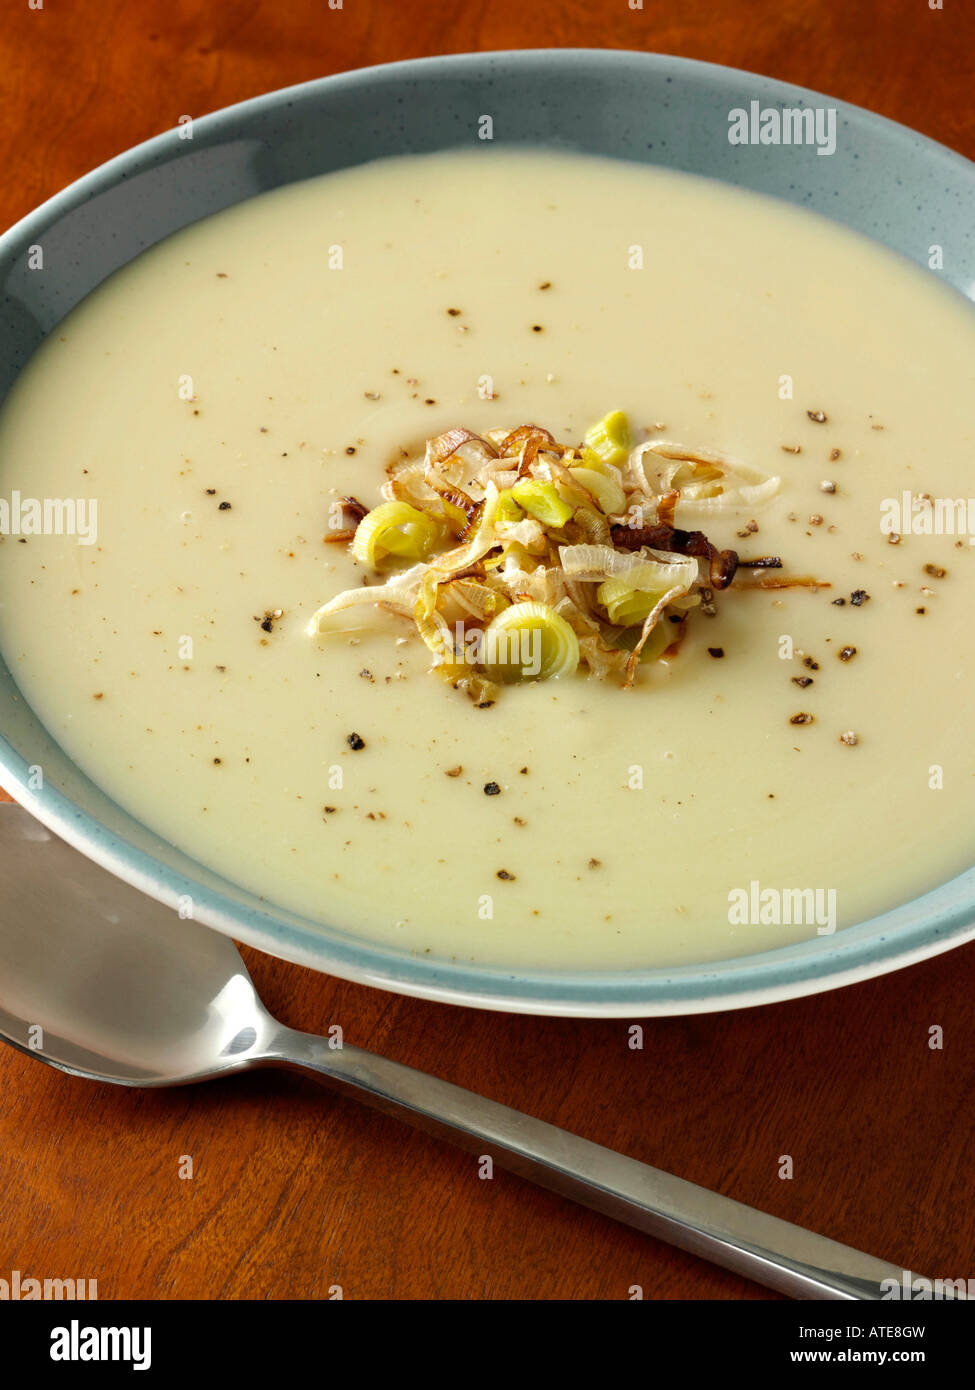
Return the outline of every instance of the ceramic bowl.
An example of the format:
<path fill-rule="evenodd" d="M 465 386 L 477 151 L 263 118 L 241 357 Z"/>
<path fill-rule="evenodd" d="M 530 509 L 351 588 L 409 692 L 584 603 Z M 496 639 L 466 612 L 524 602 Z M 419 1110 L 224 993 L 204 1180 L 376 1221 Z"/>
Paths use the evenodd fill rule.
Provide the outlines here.
<path fill-rule="evenodd" d="M 809 207 L 916 260 L 935 242 L 952 246 L 943 277 L 964 295 L 975 291 L 975 165 L 917 133 L 837 100 L 735 70 L 668 57 L 622 52 L 555 50 L 451 56 L 360 70 L 272 93 L 193 121 L 191 140 L 180 127 L 129 150 L 68 187 L 0 238 L 0 390 L 3 395 L 41 341 L 86 294 L 140 252 L 188 224 L 268 189 L 379 157 L 468 145 L 480 113 L 493 115 L 495 142 L 557 147 L 689 171 Z M 710 1011 L 794 997 L 882 974 L 975 937 L 975 869 L 924 896 L 838 934 L 706 966 L 608 972 L 510 971 L 453 963 L 369 943 L 274 907 L 204 868 L 138 823 L 88 780 L 48 735 L 0 664 L 0 782 L 45 824 L 115 874 L 173 906 L 189 894 L 198 920 L 266 951 L 341 977 L 412 995 L 503 1010 L 587 1016 L 633 1016 Z M 766 109 L 834 110 L 836 147 L 826 158 L 811 148 L 729 143 L 729 112 L 750 111 Z M 29 247 L 44 247 L 44 273 L 29 269 Z M 43 788 L 36 788 L 29 769 L 43 766 Z"/>

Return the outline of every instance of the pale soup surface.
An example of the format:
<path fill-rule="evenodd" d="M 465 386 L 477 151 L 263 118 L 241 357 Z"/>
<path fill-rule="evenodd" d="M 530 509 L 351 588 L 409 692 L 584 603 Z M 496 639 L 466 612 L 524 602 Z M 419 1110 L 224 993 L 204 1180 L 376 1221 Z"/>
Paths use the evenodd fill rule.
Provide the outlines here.
<path fill-rule="evenodd" d="M 975 798 L 971 712 L 975 559 L 966 537 L 882 534 L 881 501 L 909 492 L 964 499 L 971 489 L 975 314 L 931 275 L 814 215 L 699 179 L 566 154 L 482 151 L 387 160 L 259 197 L 179 233 L 113 277 L 61 324 L 20 378 L 0 417 L 0 496 L 98 499 L 98 543 L 62 536 L 7 536 L 0 543 L 0 649 L 36 713 L 86 772 L 135 816 L 203 863 L 286 909 L 416 953 L 516 967 L 648 967 L 739 956 L 817 934 L 816 925 L 732 924 L 728 893 L 742 887 L 834 890 L 838 928 L 894 906 L 969 866 Z M 331 504 L 344 493 L 376 505 L 388 462 L 455 424 L 479 430 L 534 421 L 569 443 L 612 408 L 625 409 L 639 434 L 724 450 L 784 480 L 772 503 L 706 527 L 713 540 L 746 556 L 779 554 L 788 573 L 829 581 L 830 588 L 720 594 L 717 617 L 695 615 L 678 658 L 644 667 L 634 691 L 580 676 L 507 689 L 484 710 L 427 673 L 430 653 L 393 617 L 356 636 L 307 637 L 304 626 L 319 604 L 363 577 L 344 547 L 326 543 Z"/>

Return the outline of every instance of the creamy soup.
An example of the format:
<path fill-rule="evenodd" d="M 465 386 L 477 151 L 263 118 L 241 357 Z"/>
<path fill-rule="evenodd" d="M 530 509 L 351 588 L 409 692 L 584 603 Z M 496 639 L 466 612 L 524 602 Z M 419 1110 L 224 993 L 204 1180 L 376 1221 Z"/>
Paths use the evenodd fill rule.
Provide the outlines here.
<path fill-rule="evenodd" d="M 841 929 L 914 896 L 970 864 L 975 772 L 970 724 L 975 560 L 966 534 L 916 534 L 940 499 L 966 499 L 971 487 L 975 314 L 936 278 L 829 222 L 782 204 L 684 175 L 552 152 L 476 151 L 380 162 L 264 195 L 182 231 L 113 276 L 59 326 L 19 379 L 0 416 L 0 648 L 27 699 L 70 756 L 123 807 L 181 849 L 269 901 L 356 934 L 434 956 L 518 967 L 648 967 L 742 955 Z M 678 657 L 641 666 L 634 689 L 581 675 L 510 686 L 486 709 L 429 673 L 430 655 L 409 624 L 381 617 L 363 632 L 308 636 L 310 615 L 364 575 L 345 546 L 327 542 L 335 502 L 347 493 L 374 507 L 389 463 L 456 424 L 478 431 L 535 422 L 571 444 L 611 409 L 625 410 L 637 435 L 726 451 L 782 482 L 773 499 L 706 524 L 714 542 L 831 586 L 744 592 L 741 573 L 710 615 L 694 613 Z M 31 499 L 95 500 L 86 535 L 33 534 Z"/>

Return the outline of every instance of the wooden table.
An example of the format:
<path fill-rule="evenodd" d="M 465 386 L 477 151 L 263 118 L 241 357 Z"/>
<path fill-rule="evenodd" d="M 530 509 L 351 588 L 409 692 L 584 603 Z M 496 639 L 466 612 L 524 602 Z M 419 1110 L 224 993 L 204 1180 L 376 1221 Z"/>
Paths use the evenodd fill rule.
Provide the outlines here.
<path fill-rule="evenodd" d="M 5 1049 L 0 1057 L 0 1272 L 97 1278 L 101 1298 L 323 1298 L 338 1284 L 348 1299 L 625 1299 L 634 1284 L 649 1298 L 763 1299 L 763 1290 L 501 1174 L 482 1182 L 473 1160 L 295 1078 L 271 1072 L 172 1093 L 130 1093 L 73 1081 Z M 270 1007 L 292 1026 L 322 1031 L 339 1022 L 348 1038 L 930 1276 L 973 1274 L 975 945 L 891 976 L 803 1001 L 725 1015 L 647 1021 L 643 1051 L 628 1048 L 628 1020 L 579 1022 L 467 1012 L 351 986 L 248 951 L 248 964 Z M 973 49 L 975 14 L 956 0 L 933 12 L 924 0 L 645 1 L 636 11 L 625 0 L 351 1 L 331 11 L 324 0 L 139 0 L 46 0 L 41 11 L 11 0 L 0 45 L 0 223 L 5 226 L 100 162 L 177 121 L 285 85 L 384 60 L 481 48 L 595 46 L 655 50 L 736 65 L 803 84 L 875 109 L 975 157 L 971 85 L 960 57 Z M 193 1180 L 178 1177 L 182 1155 L 194 1156 Z M 781 1155 L 792 1155 L 794 1176 L 779 1178 Z M 933 1025 L 943 1028 L 943 1050 L 928 1047 Z"/>

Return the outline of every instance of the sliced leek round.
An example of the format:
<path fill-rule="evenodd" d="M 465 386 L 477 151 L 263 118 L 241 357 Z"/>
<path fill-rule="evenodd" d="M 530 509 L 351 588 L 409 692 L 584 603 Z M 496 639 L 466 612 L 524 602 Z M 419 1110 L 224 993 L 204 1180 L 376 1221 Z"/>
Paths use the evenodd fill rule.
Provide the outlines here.
<path fill-rule="evenodd" d="M 585 435 L 585 444 L 598 458 L 603 464 L 620 465 L 626 461 L 632 445 L 628 420 L 624 412 L 617 410 L 609 413 L 589 429 Z"/>
<path fill-rule="evenodd" d="M 526 478 L 514 485 L 511 491 L 513 499 L 525 512 L 545 525 L 561 529 L 572 516 L 573 508 L 560 497 L 553 482 Z"/>
<path fill-rule="evenodd" d="M 626 627 L 642 624 L 665 592 L 666 588 L 651 590 L 636 588 L 626 579 L 615 578 L 604 581 L 596 590 L 597 601 L 605 608 L 611 622 L 615 625 Z"/>
<path fill-rule="evenodd" d="M 574 480 L 589 492 L 605 515 L 619 515 L 626 509 L 626 496 L 621 484 L 608 474 L 585 467 L 571 467 L 569 471 Z"/>
<path fill-rule="evenodd" d="M 483 644 L 483 665 L 489 678 L 498 683 L 508 684 L 524 680 L 546 679 L 570 674 L 577 669 L 580 658 L 578 638 L 569 623 L 549 605 L 533 602 L 522 602 L 513 605 L 497 616 L 485 630 Z"/>
<path fill-rule="evenodd" d="M 400 501 L 385 502 L 367 513 L 358 524 L 351 546 L 353 557 L 362 564 L 377 569 L 388 556 L 416 561 L 426 559 L 430 554 L 438 538 L 438 528 L 434 520 L 407 503 Z"/>

